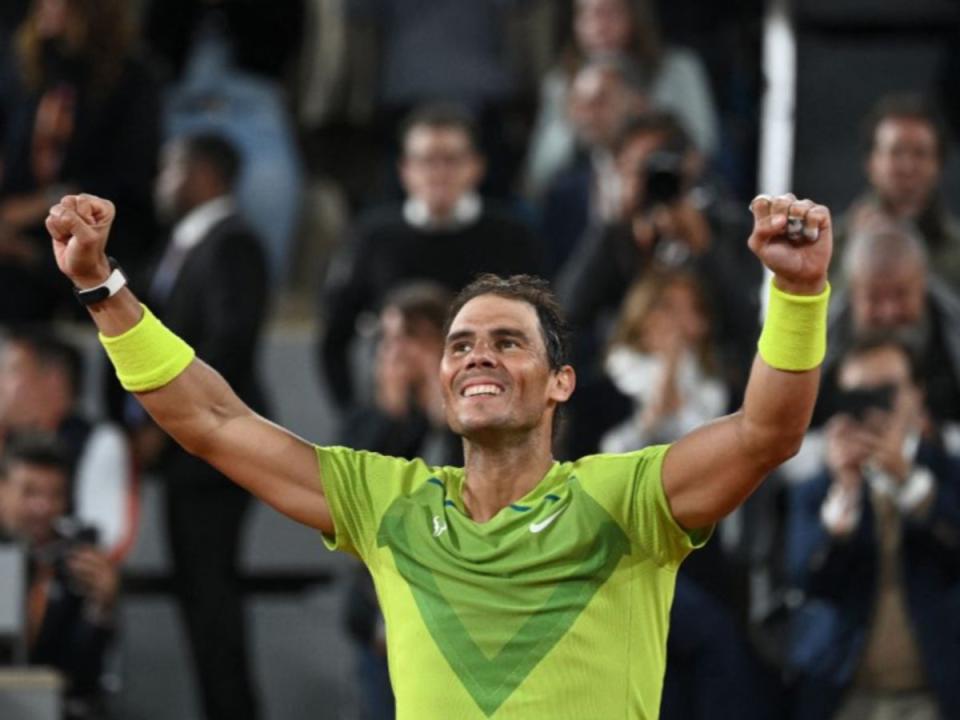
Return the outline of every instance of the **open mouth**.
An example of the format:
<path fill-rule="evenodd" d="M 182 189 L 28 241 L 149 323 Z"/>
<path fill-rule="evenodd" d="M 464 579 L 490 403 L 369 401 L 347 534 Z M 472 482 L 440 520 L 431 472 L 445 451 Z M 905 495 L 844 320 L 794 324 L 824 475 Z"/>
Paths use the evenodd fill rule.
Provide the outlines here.
<path fill-rule="evenodd" d="M 503 388 L 495 384 L 489 383 L 477 384 L 466 386 L 461 392 L 462 396 L 467 398 L 479 396 L 496 396 L 500 395 L 504 392 Z"/>

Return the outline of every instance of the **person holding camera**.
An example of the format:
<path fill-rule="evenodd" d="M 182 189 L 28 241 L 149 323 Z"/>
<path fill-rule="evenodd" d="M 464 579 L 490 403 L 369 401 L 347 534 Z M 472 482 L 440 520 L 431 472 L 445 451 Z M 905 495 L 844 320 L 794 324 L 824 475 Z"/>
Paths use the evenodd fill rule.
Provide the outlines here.
<path fill-rule="evenodd" d="M 820 474 L 791 490 L 787 556 L 791 582 L 804 598 L 793 614 L 788 659 L 796 681 L 795 718 L 855 720 L 894 717 L 925 719 L 960 717 L 960 671 L 956 643 L 960 626 L 960 458 L 946 452 L 930 431 L 919 369 L 908 347 L 890 335 L 861 339 L 840 361 L 835 412 L 827 427 L 825 451 Z"/>
<path fill-rule="evenodd" d="M 114 614 L 119 587 L 118 571 L 105 552 L 96 547 L 96 530 L 71 521 L 65 515 L 68 509 L 70 466 L 68 456 L 52 435 L 23 435 L 6 445 L 0 470 L 0 523 L 9 534 L 25 542 L 30 556 L 27 607 L 27 642 L 30 664 L 53 666 L 64 674 L 66 682 L 66 717 L 72 720 L 104 717 L 104 697 L 101 682 L 105 657 L 113 636 Z"/>
<path fill-rule="evenodd" d="M 607 341 L 606 332 L 621 307 L 629 288 L 649 271 L 693 268 L 705 279 L 708 304 L 713 309 L 719 368 L 732 404 L 738 403 L 751 363 L 750 353 L 757 336 L 762 270 L 750 262 L 737 238 L 743 235 L 745 217 L 735 211 L 704 173 L 702 160 L 677 121 L 669 113 L 653 112 L 638 116 L 627 124 L 614 151 L 621 184 L 621 218 L 602 227 L 596 236 L 585 241 L 567 263 L 557 283 L 558 293 L 579 344 L 575 356 L 581 368 L 591 368 L 595 375 L 603 372 L 595 363 Z M 588 431 L 577 434 L 578 447 L 570 449 L 573 454 L 596 451 L 597 433 Z M 583 411 L 589 417 L 593 408 Z"/>

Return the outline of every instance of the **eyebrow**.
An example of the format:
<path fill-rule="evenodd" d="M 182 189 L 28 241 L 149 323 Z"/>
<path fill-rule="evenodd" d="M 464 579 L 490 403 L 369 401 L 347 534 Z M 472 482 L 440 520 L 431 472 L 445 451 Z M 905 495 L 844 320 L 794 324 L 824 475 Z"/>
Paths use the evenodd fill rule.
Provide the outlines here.
<path fill-rule="evenodd" d="M 524 332 L 518 328 L 504 327 L 499 327 L 491 330 L 490 335 L 499 338 L 517 338 L 525 341 L 529 341 L 529 336 Z M 476 337 L 476 332 L 472 330 L 460 330 L 450 333 L 445 340 L 447 344 L 460 340 Z"/>

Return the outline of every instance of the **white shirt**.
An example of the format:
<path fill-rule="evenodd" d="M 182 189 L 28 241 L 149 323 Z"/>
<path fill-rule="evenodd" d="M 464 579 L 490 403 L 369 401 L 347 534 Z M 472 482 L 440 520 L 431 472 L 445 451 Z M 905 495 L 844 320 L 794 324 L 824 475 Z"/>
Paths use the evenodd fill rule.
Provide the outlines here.
<path fill-rule="evenodd" d="M 441 221 L 432 217 L 425 203 L 421 200 L 412 197 L 406 200 L 403 206 L 403 216 L 407 223 L 416 228 L 424 230 L 452 230 L 462 228 L 472 224 L 477 221 L 482 212 L 482 200 L 477 193 L 469 192 L 462 196 L 457 202 L 450 217 Z"/>
<path fill-rule="evenodd" d="M 164 300 L 173 287 L 187 254 L 205 238 L 213 227 L 235 211 L 232 196 L 224 195 L 206 202 L 194 208 L 183 216 L 173 228 L 170 241 L 158 266 L 150 286 L 152 299 Z"/>

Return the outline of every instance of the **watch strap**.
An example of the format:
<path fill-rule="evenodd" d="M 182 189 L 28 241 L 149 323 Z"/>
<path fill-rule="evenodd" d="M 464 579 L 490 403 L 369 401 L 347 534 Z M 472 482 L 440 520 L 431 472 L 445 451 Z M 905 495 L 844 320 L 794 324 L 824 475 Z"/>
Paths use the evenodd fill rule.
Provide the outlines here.
<path fill-rule="evenodd" d="M 107 279 L 101 284 L 91 288 L 81 289 L 74 286 L 73 291 L 76 298 L 82 305 L 87 306 L 106 300 L 114 295 L 127 285 L 127 277 L 115 259 L 110 256 L 109 261 L 111 272 Z"/>

